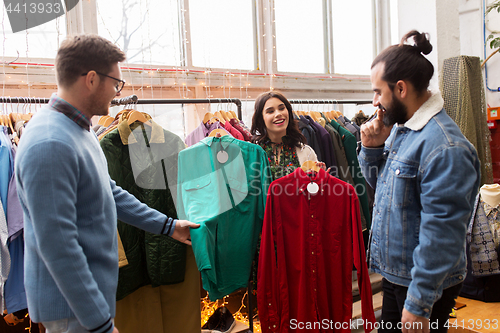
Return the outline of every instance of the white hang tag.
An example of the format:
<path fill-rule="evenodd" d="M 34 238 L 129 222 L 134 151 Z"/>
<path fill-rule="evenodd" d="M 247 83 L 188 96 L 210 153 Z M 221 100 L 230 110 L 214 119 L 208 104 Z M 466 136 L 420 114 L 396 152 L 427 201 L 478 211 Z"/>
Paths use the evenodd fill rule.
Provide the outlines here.
<path fill-rule="evenodd" d="M 312 182 L 307 185 L 307 189 L 310 194 L 314 194 L 318 193 L 319 189 L 319 187 L 317 183 L 313 182 Z"/>
<path fill-rule="evenodd" d="M 219 151 L 217 154 L 217 160 L 221 163 L 223 164 L 227 162 L 228 160 L 228 153 L 225 151 Z"/>

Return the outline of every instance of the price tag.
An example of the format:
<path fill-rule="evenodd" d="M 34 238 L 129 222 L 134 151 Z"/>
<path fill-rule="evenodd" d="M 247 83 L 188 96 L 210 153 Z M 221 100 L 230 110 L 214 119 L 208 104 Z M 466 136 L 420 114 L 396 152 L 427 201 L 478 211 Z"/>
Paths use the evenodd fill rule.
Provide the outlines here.
<path fill-rule="evenodd" d="M 228 153 L 225 151 L 219 151 L 217 154 L 217 160 L 221 163 L 223 164 L 227 162 L 228 160 Z"/>
<path fill-rule="evenodd" d="M 318 193 L 319 189 L 319 187 L 317 183 L 313 182 L 312 182 L 307 185 L 307 189 L 310 194 L 314 194 Z"/>

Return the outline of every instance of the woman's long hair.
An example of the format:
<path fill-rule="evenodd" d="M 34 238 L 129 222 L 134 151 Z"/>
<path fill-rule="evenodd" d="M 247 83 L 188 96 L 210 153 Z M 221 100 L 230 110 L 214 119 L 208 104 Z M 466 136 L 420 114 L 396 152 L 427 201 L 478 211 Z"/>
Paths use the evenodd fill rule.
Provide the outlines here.
<path fill-rule="evenodd" d="M 252 119 L 251 134 L 253 135 L 252 142 L 257 143 L 262 143 L 269 139 L 267 129 L 264 122 L 263 115 L 263 110 L 266 103 L 270 98 L 278 98 L 283 102 L 288 112 L 289 120 L 286 132 L 287 137 L 284 143 L 292 147 L 301 147 L 301 144 L 306 144 L 306 138 L 302 135 L 294 118 L 294 115 L 292 111 L 292 107 L 290 103 L 283 94 L 275 91 L 270 91 L 261 94 L 256 98 L 255 105 L 255 111 Z"/>

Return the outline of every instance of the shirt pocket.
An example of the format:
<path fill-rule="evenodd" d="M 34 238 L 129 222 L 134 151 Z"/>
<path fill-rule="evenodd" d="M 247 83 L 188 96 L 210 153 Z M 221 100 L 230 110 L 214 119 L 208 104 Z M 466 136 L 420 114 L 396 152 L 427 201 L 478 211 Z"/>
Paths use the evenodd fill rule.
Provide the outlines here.
<path fill-rule="evenodd" d="M 415 201 L 417 197 L 415 192 L 416 188 L 416 183 L 418 168 L 417 166 L 399 162 L 392 164 L 391 171 L 393 174 L 393 191 L 392 195 L 393 199 L 393 203 L 395 207 L 403 208 L 407 208 Z"/>
<path fill-rule="evenodd" d="M 206 207 L 218 207 L 217 196 L 213 194 L 213 186 L 211 186 L 212 182 L 213 173 L 190 180 L 182 182 L 182 199 L 187 219 L 191 221 L 202 221 L 212 217 L 207 215 L 212 215 L 211 213 L 217 211 L 214 209 L 209 209 Z"/>

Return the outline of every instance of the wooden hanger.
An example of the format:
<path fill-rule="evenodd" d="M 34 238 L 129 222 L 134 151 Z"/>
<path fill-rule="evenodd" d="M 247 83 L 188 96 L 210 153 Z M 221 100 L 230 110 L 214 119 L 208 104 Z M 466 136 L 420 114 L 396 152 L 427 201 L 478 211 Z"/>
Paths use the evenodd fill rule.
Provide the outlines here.
<path fill-rule="evenodd" d="M 104 127 L 108 127 L 115 119 L 115 118 L 108 115 L 104 115 L 99 118 L 98 125 L 102 125 Z"/>
<path fill-rule="evenodd" d="M 310 170 L 312 171 L 319 172 L 320 168 L 317 164 L 317 162 L 311 160 L 307 160 L 301 165 L 301 169 L 305 172 L 309 171 Z"/>
<path fill-rule="evenodd" d="M 214 117 L 214 116 L 215 115 L 210 112 L 206 112 L 203 119 L 203 123 L 206 124 Z"/>
<path fill-rule="evenodd" d="M 138 121 L 147 125 L 151 126 L 151 123 L 146 117 L 143 113 L 135 110 L 131 110 L 127 116 L 127 122 L 129 126 L 135 122 Z"/>
<path fill-rule="evenodd" d="M 229 111 L 233 117 L 231 118 L 239 120 L 235 112 L 231 110 Z"/>
<path fill-rule="evenodd" d="M 321 117 L 320 119 L 319 117 L 317 121 L 324 129 L 326 125 L 326 121 L 325 119 Z"/>
<path fill-rule="evenodd" d="M 323 112 L 322 114 L 326 119 L 327 122 L 331 122 L 331 120 L 327 113 L 328 112 Z"/>
<path fill-rule="evenodd" d="M 233 114 L 228 111 L 225 111 L 223 112 L 225 117 L 227 120 L 228 121 L 229 121 L 234 118 Z"/>
<path fill-rule="evenodd" d="M 226 120 L 220 111 L 216 111 L 214 114 L 214 116 L 218 118 L 219 122 L 224 125 L 226 121 Z"/>
<path fill-rule="evenodd" d="M 227 132 L 221 129 L 215 129 L 210 132 L 209 137 L 219 137 L 226 136 L 227 134 Z M 217 135 L 218 133 L 219 135 L 219 136 Z"/>

